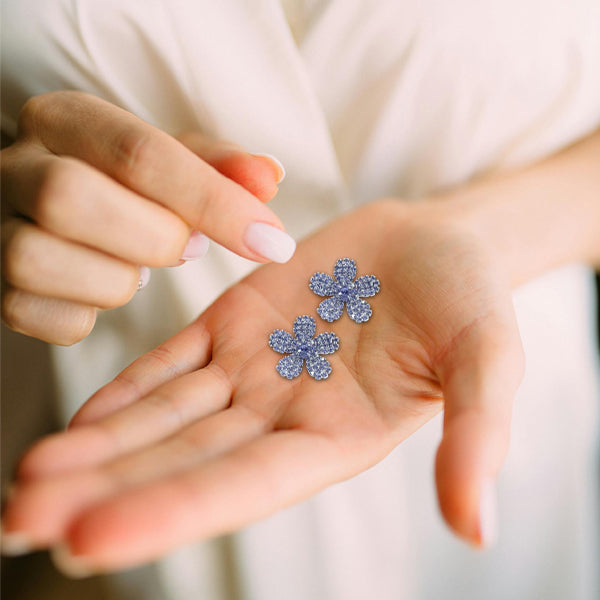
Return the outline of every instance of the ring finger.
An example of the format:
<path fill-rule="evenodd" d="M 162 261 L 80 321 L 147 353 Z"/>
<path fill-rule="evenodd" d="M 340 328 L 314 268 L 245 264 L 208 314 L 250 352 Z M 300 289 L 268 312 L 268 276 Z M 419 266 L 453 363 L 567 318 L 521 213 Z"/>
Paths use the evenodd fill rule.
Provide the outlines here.
<path fill-rule="evenodd" d="M 102 308 L 111 308 L 125 304 L 129 301 L 137 289 L 140 278 L 140 268 L 87 247 L 82 246 L 56 236 L 22 219 L 15 218 L 2 225 L 3 273 L 6 281 L 10 286 L 33 294 L 77 302 Z"/>

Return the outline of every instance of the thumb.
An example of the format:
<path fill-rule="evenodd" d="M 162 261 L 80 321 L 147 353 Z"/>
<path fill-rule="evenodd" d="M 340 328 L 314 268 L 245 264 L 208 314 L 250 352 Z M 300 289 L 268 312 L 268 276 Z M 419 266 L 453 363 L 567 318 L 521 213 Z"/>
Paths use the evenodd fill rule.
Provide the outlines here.
<path fill-rule="evenodd" d="M 477 546 L 484 547 L 494 543 L 497 531 L 495 479 L 508 449 L 512 406 L 515 394 L 523 375 L 524 357 L 512 304 L 509 299 L 504 309 L 477 321 L 460 335 L 441 359 L 438 368 L 445 401 L 444 428 L 443 437 L 436 457 L 436 482 L 440 509 L 446 521 L 457 534 Z"/>

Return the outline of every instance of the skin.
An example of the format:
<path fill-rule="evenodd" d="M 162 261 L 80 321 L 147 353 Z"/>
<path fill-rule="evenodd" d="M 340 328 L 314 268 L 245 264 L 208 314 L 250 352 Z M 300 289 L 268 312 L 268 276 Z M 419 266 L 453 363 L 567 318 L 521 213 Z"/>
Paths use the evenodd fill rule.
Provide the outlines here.
<path fill-rule="evenodd" d="M 57 344 L 68 345 L 83 339 L 93 329 L 98 309 L 116 308 L 128 302 L 137 291 L 141 265 L 160 267 L 179 264 L 191 231 L 198 230 L 240 255 L 259 262 L 268 262 L 243 243 L 246 226 L 259 221 L 283 229 L 279 218 L 263 204 L 274 197 L 282 173 L 276 163 L 264 157 L 251 155 L 232 143 L 213 141 L 196 132 L 182 134 L 177 140 L 127 112 L 95 96 L 75 91 L 50 92 L 30 99 L 21 110 L 17 140 L 1 152 L 2 190 L 4 210 L 2 228 L 3 284 L 2 319 L 14 330 Z"/>
<path fill-rule="evenodd" d="M 528 169 L 483 180 L 414 205 L 388 200 L 373 203 L 337 220 L 301 243 L 288 265 L 265 265 L 225 292 L 199 319 L 124 370 L 115 380 L 97 392 L 75 416 L 68 430 L 42 440 L 25 455 L 3 519 L 4 532 L 21 535 L 31 547 L 61 547 L 61 566 L 73 573 L 108 571 L 141 564 L 185 543 L 235 530 L 371 467 L 443 408 L 444 432 L 436 462 L 436 480 L 441 511 L 456 533 L 476 544 L 484 543 L 480 506 L 483 483 L 496 476 L 508 447 L 511 406 L 525 366 L 511 298 L 511 289 L 552 267 L 574 260 L 600 264 L 600 136 L 597 132 L 571 148 Z M 268 335 L 277 328 L 290 330 L 294 319 L 320 300 L 306 288 L 312 272 L 330 271 L 336 259 L 350 253 L 357 261 L 360 274 L 377 274 L 383 291 L 370 300 L 374 313 L 368 324 L 356 325 L 345 316 L 334 324 L 317 323 L 317 332 L 334 331 L 342 339 L 339 351 L 328 357 L 334 371 L 326 382 L 316 382 L 305 373 L 290 383 L 273 370 L 280 356 L 267 347 Z"/>

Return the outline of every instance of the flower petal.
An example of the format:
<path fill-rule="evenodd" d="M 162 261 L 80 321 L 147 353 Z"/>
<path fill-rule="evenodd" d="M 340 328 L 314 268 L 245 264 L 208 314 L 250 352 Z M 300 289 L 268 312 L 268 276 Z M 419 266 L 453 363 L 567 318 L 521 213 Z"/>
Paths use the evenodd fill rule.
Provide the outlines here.
<path fill-rule="evenodd" d="M 299 376 L 302 370 L 303 363 L 303 359 L 296 354 L 291 354 L 280 359 L 276 367 L 279 374 L 287 379 L 292 379 Z"/>
<path fill-rule="evenodd" d="M 331 366 L 328 360 L 321 356 L 316 355 L 306 360 L 306 365 L 308 373 L 316 380 L 322 380 L 327 378 L 330 374 L 332 370 Z"/>
<path fill-rule="evenodd" d="M 346 304 L 348 314 L 352 320 L 353 320 L 357 323 L 362 323 L 368 321 L 372 314 L 372 311 L 369 303 L 357 296 L 350 298 Z"/>
<path fill-rule="evenodd" d="M 341 284 L 347 284 L 353 281 L 356 276 L 356 264 L 354 260 L 347 258 L 342 258 L 337 261 L 334 267 L 334 274 L 337 281 Z"/>
<path fill-rule="evenodd" d="M 294 333 L 298 340 L 308 340 L 312 338 L 315 334 L 316 326 L 315 319 L 307 315 L 303 315 L 296 318 L 293 327 Z"/>
<path fill-rule="evenodd" d="M 336 296 L 335 296 L 322 301 L 317 308 L 317 312 L 320 317 L 326 321 L 331 322 L 338 320 L 341 316 L 343 311 L 344 302 Z"/>
<path fill-rule="evenodd" d="M 339 338 L 332 332 L 327 332 L 317 335 L 314 339 L 315 347 L 315 351 L 319 354 L 331 354 L 339 349 Z"/>
<path fill-rule="evenodd" d="M 309 285 L 310 289 L 319 296 L 331 296 L 335 294 L 337 290 L 336 284 L 332 277 L 327 274 L 321 272 L 317 272 L 311 277 Z"/>
<path fill-rule="evenodd" d="M 269 346 L 277 352 L 284 354 L 295 352 L 295 341 L 292 335 L 285 330 L 277 329 L 271 333 L 269 340 Z"/>
<path fill-rule="evenodd" d="M 362 297 L 370 297 L 376 295 L 380 290 L 380 283 L 378 279 L 373 275 L 365 275 L 360 277 L 356 280 L 354 290 L 357 296 Z"/>

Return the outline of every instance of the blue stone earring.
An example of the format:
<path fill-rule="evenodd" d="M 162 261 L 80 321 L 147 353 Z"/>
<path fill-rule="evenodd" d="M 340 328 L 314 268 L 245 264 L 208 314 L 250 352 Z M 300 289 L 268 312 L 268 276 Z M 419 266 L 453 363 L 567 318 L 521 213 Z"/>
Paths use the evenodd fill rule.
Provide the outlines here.
<path fill-rule="evenodd" d="M 307 314 L 296 318 L 293 327 L 295 337 L 287 331 L 279 329 L 272 332 L 269 339 L 269 346 L 277 352 L 288 355 L 280 359 L 276 367 L 279 374 L 287 379 L 293 379 L 301 374 L 304 362 L 310 376 L 317 380 L 327 379 L 332 370 L 329 360 L 320 355 L 334 353 L 339 347 L 339 338 L 332 332 L 322 333 L 314 337 L 316 326 L 315 320 Z"/>
<path fill-rule="evenodd" d="M 345 305 L 350 318 L 357 323 L 363 323 L 369 320 L 372 314 L 372 310 L 368 302 L 361 298 L 375 296 L 380 290 L 380 281 L 373 275 L 365 275 L 356 279 L 356 264 L 354 260 L 347 258 L 337 260 L 333 270 L 334 278 L 327 274 L 318 271 L 311 277 L 309 285 L 310 289 L 319 296 L 330 296 L 319 304 L 317 311 L 320 317 L 326 321 L 331 322 L 338 320 L 341 316 Z"/>

